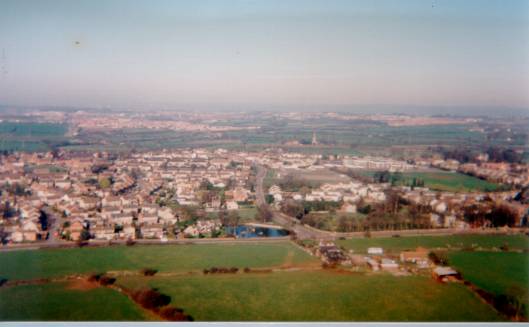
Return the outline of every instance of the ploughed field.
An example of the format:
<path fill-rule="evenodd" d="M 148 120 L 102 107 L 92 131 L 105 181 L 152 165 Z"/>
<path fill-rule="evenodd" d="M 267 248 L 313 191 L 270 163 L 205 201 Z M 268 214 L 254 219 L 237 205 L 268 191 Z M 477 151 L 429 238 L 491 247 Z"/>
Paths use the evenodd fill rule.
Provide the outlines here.
<path fill-rule="evenodd" d="M 92 283 L 83 284 L 82 280 L 63 280 L 65 276 L 107 272 L 117 278 L 116 285 L 131 290 L 153 287 L 163 294 L 170 296 L 172 306 L 182 309 L 195 320 L 326 321 L 492 321 L 504 319 L 462 284 L 441 284 L 426 276 L 394 276 L 383 273 L 356 273 L 338 270 L 321 270 L 319 261 L 291 243 L 286 241 L 277 243 L 209 244 L 88 248 L 0 252 L 0 278 L 7 278 L 9 282 L 0 288 L 0 320 L 141 320 L 160 319 L 160 317 L 142 308 L 123 293 Z M 238 267 L 238 273 L 203 274 L 202 270 L 210 267 Z M 139 272 L 143 267 L 159 270 L 154 276 L 148 277 Z M 30 285 L 8 285 L 17 281 L 33 281 Z M 244 267 L 251 268 L 250 272 L 243 272 Z M 40 277 L 51 279 L 39 282 Z"/>

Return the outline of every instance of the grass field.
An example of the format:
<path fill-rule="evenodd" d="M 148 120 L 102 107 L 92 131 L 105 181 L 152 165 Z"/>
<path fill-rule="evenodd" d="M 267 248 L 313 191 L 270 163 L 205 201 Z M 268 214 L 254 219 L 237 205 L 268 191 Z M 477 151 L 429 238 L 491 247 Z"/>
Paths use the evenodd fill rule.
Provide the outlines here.
<path fill-rule="evenodd" d="M 28 285 L 13 287 L 6 287 L 0 288 L 0 320 L 9 320 L 18 321 L 25 320 L 68 321 L 72 320 L 95 321 L 138 320 L 149 319 L 129 298 L 113 290 L 106 288 L 98 288 L 87 290 L 79 290 L 69 289 L 67 282 L 40 285 Z"/>
<path fill-rule="evenodd" d="M 413 178 L 424 180 L 424 186 L 434 190 L 452 192 L 492 191 L 501 190 L 501 185 L 493 183 L 471 176 L 459 173 L 439 171 L 433 172 L 408 172 L 402 173 L 403 179 L 398 182 L 399 185 L 411 185 Z M 375 172 L 373 171 L 358 171 L 361 175 L 372 177 Z"/>
<path fill-rule="evenodd" d="M 280 266 L 286 263 L 293 264 L 314 263 L 319 261 L 288 242 L 279 242 L 275 243 L 237 244 L 214 244 L 143 246 L 135 246 L 131 247 L 121 246 L 94 248 L 81 248 L 0 252 L 0 277 L 11 279 L 30 279 L 65 275 L 77 273 L 103 272 L 117 270 L 139 270 L 147 267 L 157 269 L 162 272 L 199 270 L 214 266 L 233 267 L 263 267 Z"/>
<path fill-rule="evenodd" d="M 529 237 L 522 235 L 481 235 L 475 234 L 473 235 L 428 236 L 421 236 L 377 238 L 356 238 L 344 240 L 339 240 L 337 243 L 345 248 L 354 250 L 356 252 L 366 252 L 368 247 L 381 247 L 387 252 L 393 252 L 397 253 L 403 250 L 410 249 L 414 249 L 419 246 L 429 248 L 466 248 L 474 246 L 490 249 L 494 247 L 498 248 L 506 244 L 512 249 L 529 249 Z"/>
<path fill-rule="evenodd" d="M 64 143 L 66 139 L 64 136 L 67 130 L 67 126 L 63 124 L 42 123 L 24 122 L 0 122 L 0 150 L 21 151 L 45 151 L 49 150 L 51 145 Z"/>
<path fill-rule="evenodd" d="M 529 253 L 501 252 L 474 252 L 458 251 L 449 253 L 449 262 L 461 272 L 464 278 L 474 283 L 478 286 L 497 294 L 505 293 L 510 287 L 519 287 L 524 288 L 529 292 Z M 494 265 L 490 264 L 494 261 Z"/>
<path fill-rule="evenodd" d="M 176 277 L 154 277 L 150 279 L 139 277 L 126 277 L 118 282 L 128 287 L 140 287 L 148 285 L 158 288 L 163 293 L 171 296 L 173 305 L 181 308 L 196 320 L 223 321 L 407 321 L 495 321 L 500 319 L 491 308 L 482 302 L 461 284 L 440 284 L 427 277 L 396 277 L 386 274 L 369 276 L 321 271 L 312 272 L 285 272 L 266 274 L 253 274 L 204 276 L 200 275 Z"/>
<path fill-rule="evenodd" d="M 449 253 L 449 263 L 457 269 L 462 275 L 464 279 L 469 281 L 481 288 L 495 294 L 513 294 L 511 293 L 525 294 L 526 316 L 529 316 L 529 253 L 523 253 L 479 252 L 467 252 L 459 251 Z"/>

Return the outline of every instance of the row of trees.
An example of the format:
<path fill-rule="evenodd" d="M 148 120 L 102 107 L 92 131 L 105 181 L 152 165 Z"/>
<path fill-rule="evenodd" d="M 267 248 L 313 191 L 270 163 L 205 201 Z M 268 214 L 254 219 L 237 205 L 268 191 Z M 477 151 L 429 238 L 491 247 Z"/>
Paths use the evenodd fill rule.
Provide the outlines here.
<path fill-rule="evenodd" d="M 462 163 L 477 162 L 477 156 L 479 152 L 469 148 L 460 148 L 462 147 L 454 148 L 438 147 L 436 148 L 432 148 L 432 150 L 441 154 L 445 160 L 451 159 L 456 160 Z M 509 148 L 497 147 L 490 147 L 484 152 L 489 156 L 489 161 L 496 162 L 519 163 L 523 162 L 523 155 Z"/>

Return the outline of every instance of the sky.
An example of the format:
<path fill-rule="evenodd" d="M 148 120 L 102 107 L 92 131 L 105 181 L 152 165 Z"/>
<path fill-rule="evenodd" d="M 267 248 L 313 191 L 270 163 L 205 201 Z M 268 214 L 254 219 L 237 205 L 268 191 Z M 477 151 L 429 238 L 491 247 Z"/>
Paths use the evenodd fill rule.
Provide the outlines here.
<path fill-rule="evenodd" d="M 57 106 L 142 109 L 255 109 L 326 110 L 354 108 L 404 108 L 434 108 L 438 111 L 473 110 L 529 109 L 529 1 L 415 0 L 404 1 L 272 0 L 253 1 L 69 0 L 0 0 L 0 104 L 26 106 Z"/>

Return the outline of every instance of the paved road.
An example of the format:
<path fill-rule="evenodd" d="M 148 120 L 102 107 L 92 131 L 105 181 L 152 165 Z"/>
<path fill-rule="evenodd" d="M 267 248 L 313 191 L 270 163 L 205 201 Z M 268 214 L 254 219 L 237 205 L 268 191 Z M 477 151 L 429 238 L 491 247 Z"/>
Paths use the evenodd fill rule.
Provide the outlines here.
<path fill-rule="evenodd" d="M 256 180 L 256 201 L 258 205 L 263 205 L 268 207 L 272 213 L 274 222 L 295 233 L 298 239 L 335 239 L 333 233 L 330 233 L 305 226 L 299 223 L 297 219 L 284 214 L 276 210 L 268 205 L 265 200 L 265 194 L 263 186 L 263 181 L 267 173 L 267 169 L 259 165 Z"/>

